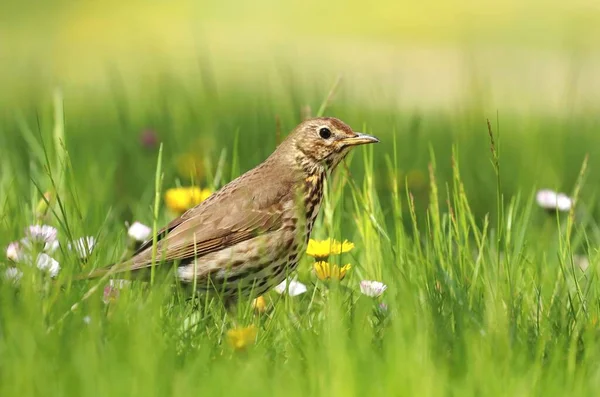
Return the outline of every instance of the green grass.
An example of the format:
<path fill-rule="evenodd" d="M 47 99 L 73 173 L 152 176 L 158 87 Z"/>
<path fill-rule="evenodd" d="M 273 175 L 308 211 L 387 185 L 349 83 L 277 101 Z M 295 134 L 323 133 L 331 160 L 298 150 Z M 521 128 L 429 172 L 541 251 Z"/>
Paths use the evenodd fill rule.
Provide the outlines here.
<path fill-rule="evenodd" d="M 137 281 L 108 306 L 102 302 L 102 287 L 71 314 L 71 309 L 98 281 L 72 282 L 73 275 L 117 261 L 127 249 L 125 222 L 154 223 L 156 185 L 165 188 L 193 183 L 216 188 L 263 160 L 276 147 L 278 119 L 283 135 L 301 120 L 301 107 L 319 108 L 327 91 L 290 85 L 286 92 L 193 89 L 168 79 L 158 87 L 147 87 L 148 95 L 133 100 L 115 83 L 112 96 L 83 101 L 69 94 L 8 110 L 0 116 L 0 247 L 20 238 L 24 227 L 36 222 L 38 203 L 44 191 L 58 191 L 58 198 L 42 221 L 59 228 L 61 243 L 85 235 L 97 236 L 98 245 L 86 263 L 64 248 L 55 255 L 62 267 L 57 282 L 51 282 L 35 269 L 23 267 L 24 275 L 18 286 L 0 280 L 0 395 L 202 395 L 240 393 L 247 395 L 484 395 L 594 395 L 600 384 L 598 245 L 600 234 L 595 215 L 599 116 L 576 114 L 557 117 L 506 114 L 475 107 L 449 113 L 408 113 L 351 102 L 340 92 L 324 112 L 341 118 L 357 129 L 377 135 L 382 143 L 356 151 L 329 181 L 326 198 L 313 237 L 333 237 L 354 241 L 356 249 L 332 261 L 354 265 L 340 285 L 325 285 L 311 274 L 311 258 L 303 258 L 298 278 L 310 287 L 308 293 L 294 298 L 268 293 L 269 311 L 256 315 L 248 301 L 242 301 L 234 313 L 227 313 L 217 301 L 193 300 L 157 275 L 153 287 Z M 579 194 L 573 214 L 549 214 L 536 207 L 533 193 L 542 186 Z M 258 328 L 256 344 L 241 353 L 226 344 L 226 331 L 250 323 Z M 160 170 L 157 174 L 158 147 L 146 149 L 139 144 L 138 134 L 147 127 L 157 131 L 164 146 Z M 359 295 L 358 282 L 363 279 L 380 279 L 390 287 L 378 300 Z M 178 171 L 178 156 L 190 152 L 198 156 L 200 172 Z M 160 203 L 155 221 L 160 227 L 173 216 Z M 589 256 L 590 267 L 582 272 L 573 258 Z M 486 121 L 489 117 L 494 136 L 493 154 Z M 586 154 L 590 154 L 586 172 L 581 172 Z"/>

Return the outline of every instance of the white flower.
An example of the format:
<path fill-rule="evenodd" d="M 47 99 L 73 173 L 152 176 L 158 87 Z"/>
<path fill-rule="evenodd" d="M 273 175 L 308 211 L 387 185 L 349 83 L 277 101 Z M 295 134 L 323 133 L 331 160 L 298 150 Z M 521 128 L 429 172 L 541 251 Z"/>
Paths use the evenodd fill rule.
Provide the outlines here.
<path fill-rule="evenodd" d="M 83 317 L 83 321 L 84 323 L 89 325 L 91 322 L 91 318 L 88 314 L 87 316 Z"/>
<path fill-rule="evenodd" d="M 590 263 L 588 257 L 584 255 L 574 255 L 573 258 L 574 265 L 577 266 L 584 272 L 589 268 Z"/>
<path fill-rule="evenodd" d="M 55 252 L 58 248 L 59 246 L 59 242 L 60 241 L 56 240 L 52 242 L 47 242 L 44 247 L 44 251 L 47 253 L 51 254 Z"/>
<path fill-rule="evenodd" d="M 30 240 L 34 243 L 38 242 L 48 244 L 54 243 L 57 239 L 57 229 L 51 226 L 45 225 L 30 225 L 25 231 L 26 238 Z"/>
<path fill-rule="evenodd" d="M 94 247 L 96 242 L 94 237 L 89 236 L 87 237 L 80 238 L 71 243 L 69 243 L 68 248 L 71 250 L 75 250 L 81 259 L 87 258 L 91 253 Z"/>
<path fill-rule="evenodd" d="M 38 255 L 36 262 L 36 265 L 40 270 L 47 271 L 51 277 L 56 277 L 60 269 L 59 263 L 48 255 L 44 253 Z"/>
<path fill-rule="evenodd" d="M 13 282 L 18 282 L 21 278 L 23 274 L 22 271 L 15 267 L 9 267 L 5 270 L 4 275 L 5 279 L 9 280 Z"/>
<path fill-rule="evenodd" d="M 31 264 L 33 262 L 32 258 L 32 254 L 35 250 L 30 239 L 24 237 L 21 241 L 17 242 L 13 242 L 9 244 L 6 250 L 6 257 L 11 261 Z M 55 241 L 45 243 L 44 252 L 51 254 L 59 247 L 59 243 L 56 239 Z"/>
<path fill-rule="evenodd" d="M 300 295 L 307 291 L 307 287 L 303 284 L 299 282 L 295 278 L 291 280 L 285 280 L 274 288 L 277 293 L 282 294 L 287 293 L 292 297 Z M 289 287 L 288 285 L 289 282 Z"/>
<path fill-rule="evenodd" d="M 135 222 L 128 228 L 128 234 L 130 238 L 138 242 L 144 242 L 149 238 L 152 233 L 152 229 L 149 227 L 139 222 Z"/>
<path fill-rule="evenodd" d="M 10 260 L 16 262 L 20 261 L 23 258 L 24 254 L 21 245 L 19 242 L 11 242 L 8 246 L 6 250 L 6 257 Z"/>
<path fill-rule="evenodd" d="M 377 281 L 364 280 L 360 282 L 360 289 L 363 294 L 370 297 L 380 297 L 387 288 L 387 286 L 381 282 Z"/>
<path fill-rule="evenodd" d="M 109 286 L 113 288 L 123 289 L 131 285 L 131 281 L 130 280 L 118 279 L 112 279 L 110 280 L 109 281 Z"/>
<path fill-rule="evenodd" d="M 550 210 L 569 211 L 573 204 L 572 199 L 563 193 L 558 193 L 554 191 L 548 189 L 544 189 L 537 192 L 536 197 L 537 204 L 544 209 Z"/>

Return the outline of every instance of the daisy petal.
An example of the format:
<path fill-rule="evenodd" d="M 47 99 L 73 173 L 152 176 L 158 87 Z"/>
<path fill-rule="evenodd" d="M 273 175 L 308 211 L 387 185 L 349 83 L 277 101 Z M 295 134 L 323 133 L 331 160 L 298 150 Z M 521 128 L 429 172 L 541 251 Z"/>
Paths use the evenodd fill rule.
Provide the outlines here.
<path fill-rule="evenodd" d="M 5 270 L 4 275 L 5 279 L 6 279 L 15 283 L 19 281 L 22 277 L 23 275 L 22 271 L 15 267 L 9 267 Z"/>
<path fill-rule="evenodd" d="M 548 189 L 544 189 L 537 192 L 536 197 L 536 201 L 539 206 L 544 209 L 549 210 L 557 210 L 565 212 L 570 210 L 573 204 L 572 199 L 563 193 L 558 193 L 552 190 Z"/>
<path fill-rule="evenodd" d="M 75 251 L 81 259 L 87 258 L 91 253 L 96 243 L 95 238 L 91 236 L 81 238 L 74 241 L 73 244 L 69 243 L 68 248 Z"/>
<path fill-rule="evenodd" d="M 47 271 L 51 277 L 55 277 L 59 274 L 60 267 L 59 263 L 48 255 L 44 253 L 38 255 L 36 262 L 36 265 L 40 270 Z"/>
<path fill-rule="evenodd" d="M 114 288 L 121 289 L 125 288 L 131 285 L 131 281 L 130 280 L 118 279 L 113 279 L 109 280 L 109 286 Z"/>
<path fill-rule="evenodd" d="M 572 206 L 572 199 L 570 198 L 566 195 L 562 193 L 557 194 L 556 206 L 559 211 L 561 211 L 566 212 L 570 210 Z"/>
<path fill-rule="evenodd" d="M 20 243 L 18 242 L 11 242 L 8 246 L 6 250 L 6 257 L 10 260 L 16 262 L 20 261 L 23 256 L 22 248 Z"/>
<path fill-rule="evenodd" d="M 51 226 L 45 225 L 31 225 L 26 229 L 25 233 L 28 239 L 29 239 L 34 243 L 52 243 L 57 240 L 57 229 Z"/>
<path fill-rule="evenodd" d="M 364 280 L 360 282 L 360 289 L 363 294 L 370 297 L 380 297 L 387 288 L 387 286 L 381 282 L 368 280 Z"/>
<path fill-rule="evenodd" d="M 149 238 L 152 233 L 152 229 L 150 227 L 143 224 L 139 222 L 135 222 L 128 228 L 128 236 L 132 239 L 138 242 L 144 242 Z"/>
<path fill-rule="evenodd" d="M 299 282 L 295 278 L 291 280 L 285 280 L 274 288 L 275 291 L 280 294 L 285 294 L 286 292 L 292 297 L 300 295 L 307 292 L 307 286 Z M 288 285 L 289 282 L 289 287 Z"/>
<path fill-rule="evenodd" d="M 44 251 L 49 254 L 51 254 L 55 252 L 58 248 L 59 246 L 59 242 L 60 241 L 56 240 L 52 242 L 47 242 L 44 246 Z"/>

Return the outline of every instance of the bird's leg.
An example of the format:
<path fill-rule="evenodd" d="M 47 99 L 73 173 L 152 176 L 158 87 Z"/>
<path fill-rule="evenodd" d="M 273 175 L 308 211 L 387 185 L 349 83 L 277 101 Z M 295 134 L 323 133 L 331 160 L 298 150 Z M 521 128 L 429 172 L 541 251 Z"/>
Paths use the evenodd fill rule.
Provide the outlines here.
<path fill-rule="evenodd" d="M 237 296 L 233 295 L 229 295 L 223 298 L 223 304 L 225 308 L 230 314 L 234 314 L 236 309 L 238 300 Z"/>

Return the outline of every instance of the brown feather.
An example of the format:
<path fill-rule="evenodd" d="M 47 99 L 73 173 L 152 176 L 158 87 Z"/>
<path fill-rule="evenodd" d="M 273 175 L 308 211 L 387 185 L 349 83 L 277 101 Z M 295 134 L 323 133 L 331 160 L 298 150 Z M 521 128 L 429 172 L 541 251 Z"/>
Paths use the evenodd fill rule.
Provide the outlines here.
<path fill-rule="evenodd" d="M 279 167 L 275 164 L 269 167 L 265 164 L 281 161 L 281 158 L 270 158 L 259 166 L 229 183 L 197 206 L 191 209 L 159 231 L 157 237 L 157 262 L 170 262 L 200 257 L 247 240 L 261 234 L 281 228 L 283 211 L 281 203 L 294 196 L 294 173 L 290 173 L 290 178 L 275 178 L 273 174 Z M 109 271 L 116 273 L 139 270 L 152 266 L 152 239 L 141 246 L 132 258 L 123 263 L 117 264 L 104 269 L 98 269 L 86 277 L 97 277 Z"/>

